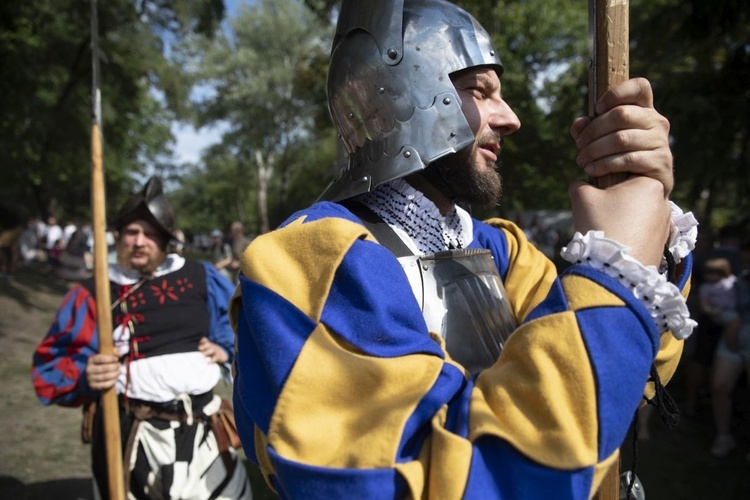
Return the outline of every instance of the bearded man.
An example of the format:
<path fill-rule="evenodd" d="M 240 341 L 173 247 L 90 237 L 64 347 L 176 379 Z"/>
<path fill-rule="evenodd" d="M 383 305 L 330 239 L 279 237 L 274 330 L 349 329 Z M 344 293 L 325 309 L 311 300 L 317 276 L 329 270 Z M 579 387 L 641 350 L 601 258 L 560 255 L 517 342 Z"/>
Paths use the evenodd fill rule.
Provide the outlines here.
<path fill-rule="evenodd" d="M 459 203 L 495 206 L 503 191 L 498 169 L 504 139 L 522 124 L 502 95 L 503 66 L 488 34 L 469 13 L 444 0 L 342 3 L 328 74 L 328 108 L 350 158 L 346 167 L 317 203 L 291 216 L 279 229 L 256 238 L 243 255 L 240 292 L 229 309 L 238 337 L 234 393 L 238 428 L 245 449 L 283 498 L 480 498 L 537 499 L 590 498 L 610 466 L 618 462 L 620 446 L 643 396 L 652 398 L 659 377 L 667 382 L 677 366 L 683 339 L 693 330 L 683 296 L 689 280 L 695 220 L 667 201 L 673 184 L 667 120 L 654 109 L 651 87 L 645 79 L 628 80 L 599 99 L 596 119 L 579 118 L 570 127 L 580 166 L 589 177 L 628 171 L 625 182 L 601 191 L 580 180 L 568 186 L 577 233 L 563 254 L 575 264 L 559 276 L 552 262 L 530 244 L 519 227 L 506 219 L 475 220 Z M 668 266 L 662 262 L 665 243 L 669 251 Z"/>
<path fill-rule="evenodd" d="M 94 279 L 77 284 L 66 296 L 49 331 L 34 353 L 32 376 L 37 394 L 44 405 L 80 406 L 88 403 L 85 418 L 93 415 L 92 430 L 84 440 L 92 441 L 92 469 L 99 494 L 109 492 L 101 412 L 92 413 L 101 392 L 115 386 L 119 396 L 121 436 L 127 490 L 130 498 L 245 499 L 253 498 L 245 471 L 219 420 L 228 411 L 228 403 L 212 392 L 233 359 L 234 336 L 227 317 L 227 306 L 235 287 L 209 263 L 190 261 L 166 250 L 174 235 L 174 214 L 157 177 L 152 177 L 141 191 L 126 202 L 114 220 L 117 260 L 109 269 L 112 303 L 113 333 L 116 355 L 99 354 Z"/>

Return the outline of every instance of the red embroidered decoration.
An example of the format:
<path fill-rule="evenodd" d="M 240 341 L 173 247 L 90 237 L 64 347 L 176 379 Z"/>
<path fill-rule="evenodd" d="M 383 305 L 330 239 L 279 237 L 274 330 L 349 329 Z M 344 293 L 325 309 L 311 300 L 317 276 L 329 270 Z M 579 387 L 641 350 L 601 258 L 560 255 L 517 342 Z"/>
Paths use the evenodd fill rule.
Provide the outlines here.
<path fill-rule="evenodd" d="M 194 288 L 194 284 L 190 283 L 188 278 L 181 278 L 176 281 L 176 282 L 179 287 L 181 293 L 184 293 L 186 290 Z"/>
<path fill-rule="evenodd" d="M 139 304 L 142 305 L 146 304 L 146 301 L 143 292 L 139 292 L 137 293 L 131 294 L 128 298 L 131 308 L 136 308 Z"/>
<path fill-rule="evenodd" d="M 176 296 L 174 292 L 175 286 L 170 286 L 167 280 L 162 280 L 161 286 L 151 286 L 152 291 L 154 292 L 154 296 L 158 298 L 160 306 L 166 302 L 167 297 L 175 301 L 179 300 L 177 294 Z"/>

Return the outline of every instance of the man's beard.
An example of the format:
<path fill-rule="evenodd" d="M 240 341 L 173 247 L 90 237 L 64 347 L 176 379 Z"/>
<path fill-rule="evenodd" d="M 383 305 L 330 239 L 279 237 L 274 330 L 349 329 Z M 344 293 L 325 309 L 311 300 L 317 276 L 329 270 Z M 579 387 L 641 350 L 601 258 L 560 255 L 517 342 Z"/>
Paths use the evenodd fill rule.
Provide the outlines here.
<path fill-rule="evenodd" d="M 457 201 L 467 202 L 487 209 L 498 205 L 502 195 L 502 179 L 498 171 L 498 164 L 501 150 L 497 150 L 498 161 L 495 162 L 485 159 L 486 166 L 480 165 L 477 160 L 479 145 L 493 141 L 499 143 L 502 149 L 503 140 L 491 132 L 477 138 L 471 146 L 437 160 L 432 163 L 444 180 L 453 191 Z"/>

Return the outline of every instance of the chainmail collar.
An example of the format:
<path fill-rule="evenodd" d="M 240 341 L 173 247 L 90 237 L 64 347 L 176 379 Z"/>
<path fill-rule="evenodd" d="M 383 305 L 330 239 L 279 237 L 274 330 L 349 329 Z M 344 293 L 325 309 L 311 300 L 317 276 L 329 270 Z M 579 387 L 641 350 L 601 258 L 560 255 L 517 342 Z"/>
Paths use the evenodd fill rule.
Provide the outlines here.
<path fill-rule="evenodd" d="M 410 248 L 420 255 L 424 255 L 447 250 L 464 248 L 471 243 L 473 227 L 470 215 L 460 207 L 455 205 L 446 216 L 443 216 L 433 202 L 402 179 L 397 179 L 378 186 L 372 191 L 358 198 L 358 201 L 365 205 L 394 229 Z"/>

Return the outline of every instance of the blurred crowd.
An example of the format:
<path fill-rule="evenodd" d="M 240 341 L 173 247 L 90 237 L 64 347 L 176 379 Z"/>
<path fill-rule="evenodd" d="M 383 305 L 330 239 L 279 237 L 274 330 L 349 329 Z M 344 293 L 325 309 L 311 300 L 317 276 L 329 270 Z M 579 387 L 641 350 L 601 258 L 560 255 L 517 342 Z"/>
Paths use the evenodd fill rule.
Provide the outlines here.
<path fill-rule="evenodd" d="M 52 215 L 45 219 L 35 215 L 29 216 L 17 207 L 0 203 L 0 279 L 13 280 L 19 267 L 39 263 L 45 265 L 47 270 L 66 280 L 79 281 L 91 276 L 93 269 L 94 238 L 91 223 L 68 218 L 62 222 Z M 182 255 L 186 254 L 212 263 L 230 281 L 237 283 L 241 255 L 254 236 L 245 234 L 244 224 L 236 220 L 228 228 L 226 234 L 218 228 L 208 233 L 193 233 L 177 229 L 168 251 Z M 106 231 L 109 261 L 115 262 L 114 237 L 111 231 Z"/>
<path fill-rule="evenodd" d="M 21 210 L 7 205 L 0 205 L 0 276 L 6 279 L 12 280 L 19 266 L 26 266 L 36 262 L 45 263 L 48 269 L 57 273 L 60 277 L 71 280 L 80 280 L 89 276 L 93 265 L 93 234 L 90 224 L 70 219 L 60 223 L 55 216 L 50 215 L 45 219 L 35 216 L 25 216 Z"/>

